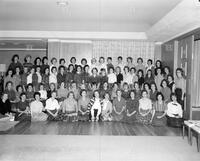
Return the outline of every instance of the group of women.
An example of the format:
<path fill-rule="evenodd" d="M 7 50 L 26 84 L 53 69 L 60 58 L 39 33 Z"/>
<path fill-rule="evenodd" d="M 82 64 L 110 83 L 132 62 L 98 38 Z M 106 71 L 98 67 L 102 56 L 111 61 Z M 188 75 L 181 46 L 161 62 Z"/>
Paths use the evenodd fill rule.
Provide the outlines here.
<path fill-rule="evenodd" d="M 162 67 L 162 62 L 158 59 L 154 65 L 150 58 L 147 62 L 147 66 L 144 65 L 142 57 L 137 59 L 137 65 L 133 64 L 133 59 L 130 57 L 127 58 L 126 63 L 123 62 L 123 58 L 119 55 L 116 66 L 112 64 L 112 57 L 108 57 L 106 63 L 104 57 L 99 57 L 99 63 L 94 57 L 91 61 L 91 65 L 87 65 L 87 60 L 83 58 L 80 65 L 76 65 L 76 58 L 72 57 L 67 68 L 65 63 L 65 59 L 60 59 L 58 64 L 56 58 L 52 58 L 50 65 L 47 57 L 39 58 L 38 56 L 35 60 L 33 65 L 30 55 L 25 56 L 23 65 L 19 60 L 19 55 L 14 55 L 8 69 L 4 82 L 5 88 L 0 101 L 0 117 L 5 117 L 11 113 L 15 116 L 15 120 L 25 121 L 24 120 L 40 121 L 44 120 L 67 121 L 119 121 L 128 123 L 139 122 L 147 124 L 161 125 L 165 125 L 167 117 L 179 118 L 183 118 L 183 109 L 186 86 L 183 70 L 179 67 L 176 71 L 176 77 L 175 80 L 168 66 Z"/>

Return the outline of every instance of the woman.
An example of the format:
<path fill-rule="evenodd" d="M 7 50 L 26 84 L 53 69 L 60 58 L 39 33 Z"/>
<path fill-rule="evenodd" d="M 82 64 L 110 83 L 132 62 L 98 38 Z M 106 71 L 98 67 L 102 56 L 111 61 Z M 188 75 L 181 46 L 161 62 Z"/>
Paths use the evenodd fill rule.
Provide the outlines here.
<path fill-rule="evenodd" d="M 4 89 L 5 89 L 7 82 L 12 82 L 14 85 L 14 81 L 15 81 L 13 77 L 13 70 L 12 69 L 8 69 L 7 74 L 6 72 L 6 77 L 4 79 Z"/>
<path fill-rule="evenodd" d="M 112 113 L 113 121 L 122 121 L 124 117 L 126 109 L 126 102 L 124 98 L 122 98 L 121 94 L 122 96 L 122 94 L 121 90 L 117 90 L 117 99 L 116 97 L 113 101 L 113 109 Z"/>
<path fill-rule="evenodd" d="M 135 81 L 134 86 L 135 97 L 138 101 L 141 97 L 141 90 L 139 86 L 139 84 L 140 83 L 136 82 Z"/>
<path fill-rule="evenodd" d="M 170 75 L 170 67 L 169 66 L 165 66 L 163 70 L 165 71 L 163 71 L 164 73 L 164 79 L 167 79 L 168 75 Z"/>
<path fill-rule="evenodd" d="M 25 68 L 25 66 L 28 70 L 29 72 L 32 67 L 33 65 L 31 62 L 31 57 L 32 59 L 31 55 L 26 55 L 24 59 L 23 67 Z"/>
<path fill-rule="evenodd" d="M 19 61 L 19 55 L 15 54 L 17 55 L 13 55 L 12 59 L 12 63 L 9 65 L 8 70 L 12 69 L 10 70 L 15 71 L 16 67 L 19 67 L 21 72 L 22 70 L 23 72 L 23 67 L 21 63 Z"/>
<path fill-rule="evenodd" d="M 51 72 L 49 77 L 49 81 L 50 85 L 52 83 L 54 83 L 56 88 L 57 90 L 57 68 L 56 67 L 52 67 L 51 70 Z"/>
<path fill-rule="evenodd" d="M 60 85 L 60 87 L 57 91 L 58 97 L 58 101 L 61 102 L 65 100 L 66 99 L 69 92 L 67 89 L 66 87 L 65 89 L 65 85 L 63 81 Z"/>
<path fill-rule="evenodd" d="M 105 93 L 104 96 L 103 103 L 102 107 L 103 105 L 102 109 L 102 113 L 101 118 L 102 116 L 102 121 L 111 121 L 112 119 L 112 114 L 111 116 L 112 112 L 112 103 L 110 101 L 110 97 L 109 93 Z"/>
<path fill-rule="evenodd" d="M 144 65 L 143 64 L 143 60 L 140 56 L 137 60 L 136 70 L 138 71 L 140 70 L 144 71 L 143 72 L 144 75 L 146 71 L 145 72 L 146 69 Z"/>
<path fill-rule="evenodd" d="M 39 85 L 41 84 L 42 80 L 41 69 L 39 65 L 38 67 L 37 65 L 35 74 L 37 75 L 37 79 L 35 85 L 35 90 L 38 91 L 39 89 Z"/>
<path fill-rule="evenodd" d="M 49 90 L 49 67 L 48 67 L 44 69 L 44 74 L 42 76 L 42 82 L 44 85 L 46 90 Z"/>
<path fill-rule="evenodd" d="M 76 83 L 78 87 L 80 87 L 82 83 L 81 80 L 82 82 L 82 69 L 81 65 L 78 65 L 77 68 L 77 70 L 74 76 L 74 80 Z"/>
<path fill-rule="evenodd" d="M 161 83 L 161 87 L 162 87 L 160 91 L 162 93 L 164 97 L 164 100 L 167 104 L 170 100 L 171 91 L 169 87 L 168 88 L 167 80 L 163 79 Z"/>
<path fill-rule="evenodd" d="M 124 122 L 132 124 L 132 123 L 136 122 L 136 115 L 138 112 L 139 105 L 139 101 L 135 98 L 135 93 L 132 89 L 130 92 L 130 99 L 127 100 L 126 105 L 126 113 L 124 118 Z"/>
<path fill-rule="evenodd" d="M 8 98 L 8 94 L 4 92 L 2 95 L 1 99 L 0 100 L 0 115 L 1 115 L 6 116 L 4 115 L 11 112 L 11 104 Z M 1 116 L 0 117 L 1 119 Z"/>
<path fill-rule="evenodd" d="M 117 78 L 115 73 L 114 72 L 114 68 L 112 67 L 109 68 L 108 81 L 109 87 L 111 87 L 116 81 L 117 83 Z"/>
<path fill-rule="evenodd" d="M 132 89 L 134 87 L 134 83 L 137 82 L 138 82 L 138 77 L 136 73 L 136 69 L 133 67 L 130 69 L 130 73 L 132 78 Z"/>
<path fill-rule="evenodd" d="M 144 83 L 144 77 L 143 70 L 138 70 L 138 79 L 139 87 L 142 88 Z"/>
<path fill-rule="evenodd" d="M 82 80 L 81 81 L 82 85 L 85 85 L 86 90 L 88 88 L 89 78 L 89 65 L 85 65 L 83 69 L 82 75 L 81 76 Z"/>
<path fill-rule="evenodd" d="M 111 100 L 113 101 L 117 96 L 117 90 L 119 89 L 118 84 L 119 83 L 114 83 L 112 88 L 111 91 Z"/>
<path fill-rule="evenodd" d="M 164 78 L 162 73 L 162 69 L 160 68 L 156 68 L 155 71 L 155 81 L 158 91 L 160 91 L 161 87 L 161 83 Z"/>
<path fill-rule="evenodd" d="M 127 66 L 125 66 L 124 69 L 123 79 L 123 83 L 126 83 L 130 86 L 132 83 L 132 76 L 129 71 L 129 67 Z"/>
<path fill-rule="evenodd" d="M 79 89 L 77 86 L 76 82 L 72 82 L 70 87 L 69 90 L 70 91 L 74 93 L 74 96 L 76 100 L 78 100 L 80 95 L 78 94 L 80 94 Z"/>
<path fill-rule="evenodd" d="M 103 85 L 102 89 L 100 91 L 100 98 L 103 98 L 106 92 L 107 93 L 108 92 L 109 94 L 109 90 L 110 91 L 108 86 L 108 82 L 104 82 Z"/>
<path fill-rule="evenodd" d="M 9 80 L 6 84 L 5 91 L 4 92 L 8 94 L 8 99 L 9 99 L 11 103 L 15 103 L 16 97 L 16 93 L 14 89 L 13 88 L 13 83 L 10 81 Z"/>
<path fill-rule="evenodd" d="M 145 124 L 151 124 L 153 117 L 153 113 L 152 102 L 148 97 L 147 91 L 145 90 L 143 90 L 142 93 L 142 97 L 139 101 L 139 112 L 137 116 L 138 123 L 139 122 Z"/>
<path fill-rule="evenodd" d="M 52 68 L 55 67 L 56 67 L 56 70 L 58 65 L 57 64 L 57 60 L 54 56 L 51 60 L 51 64 L 49 68 L 50 70 L 50 74 L 52 74 Z"/>
<path fill-rule="evenodd" d="M 147 72 L 147 73 L 144 79 L 146 83 L 151 84 L 153 81 L 154 83 L 154 77 L 152 71 L 149 69 Z"/>
<path fill-rule="evenodd" d="M 184 99 L 186 91 L 186 79 L 184 78 L 184 74 L 183 69 L 179 68 L 177 68 L 176 71 L 175 88 L 176 86 L 175 92 L 177 96 L 177 100 L 182 106 L 183 109 L 184 107 Z"/>
<path fill-rule="evenodd" d="M 143 89 L 147 91 L 148 97 L 149 99 L 150 97 L 151 88 L 150 90 L 150 84 L 149 84 L 145 82 L 143 85 Z"/>
<path fill-rule="evenodd" d="M 40 94 L 39 92 L 35 92 L 34 95 L 35 101 L 31 102 L 30 106 L 31 114 L 31 121 L 46 121 L 48 116 L 43 112 L 44 108 L 43 104 L 40 100 Z"/>
<path fill-rule="evenodd" d="M 154 82 L 150 84 L 150 89 L 151 87 L 150 94 L 150 98 L 153 103 L 156 102 L 157 94 L 158 93 L 156 84 L 154 83 L 156 82 Z"/>
<path fill-rule="evenodd" d="M 36 57 L 34 61 L 34 66 L 35 70 L 36 68 L 41 66 L 42 62 L 41 58 L 40 57 Z"/>
<path fill-rule="evenodd" d="M 90 111 L 88 111 L 88 105 L 90 101 L 90 100 L 87 96 L 87 91 L 85 90 L 81 90 L 80 95 L 81 96 L 78 101 L 78 120 L 81 121 L 88 121 L 89 119 L 89 115 Z"/>
<path fill-rule="evenodd" d="M 99 121 L 102 108 L 103 103 L 101 99 L 100 100 L 100 95 L 97 89 L 96 91 L 94 91 L 93 97 L 94 98 L 90 99 L 89 105 L 88 103 L 88 108 L 90 111 L 91 117 L 91 121 L 97 121 L 97 122 Z"/>
<path fill-rule="evenodd" d="M 76 102 L 74 94 L 71 90 L 68 94 L 67 98 L 64 101 L 61 106 L 62 108 L 62 113 L 60 117 L 61 117 L 61 120 L 73 122 L 77 121 L 78 109 L 77 100 Z"/>
<path fill-rule="evenodd" d="M 74 72 L 74 67 L 71 63 L 68 67 L 68 72 L 66 74 L 65 83 L 67 88 L 69 88 L 74 79 L 74 75 L 73 70 Z"/>
<path fill-rule="evenodd" d="M 56 99 L 56 91 L 52 91 L 51 94 L 51 98 L 50 98 L 46 100 L 46 104 L 45 109 L 47 112 L 48 117 L 47 120 L 52 121 L 56 121 L 60 120 L 58 113 L 60 108 L 60 106 L 57 100 Z"/>
<path fill-rule="evenodd" d="M 33 86 L 30 82 L 27 86 L 27 93 L 26 91 L 27 100 L 29 103 L 34 100 L 34 93 Z"/>
<path fill-rule="evenodd" d="M 130 97 L 129 85 L 126 83 L 123 84 L 122 97 L 127 101 Z"/>
<path fill-rule="evenodd" d="M 39 86 L 39 90 L 41 101 L 45 101 L 47 98 L 47 92 L 44 87 L 44 84 L 41 83 Z M 34 96 L 34 98 L 35 98 L 35 97 Z"/>
<path fill-rule="evenodd" d="M 13 77 L 14 80 L 13 87 L 15 90 L 17 86 L 21 84 L 21 72 L 19 67 L 16 67 L 14 76 Z"/>
<path fill-rule="evenodd" d="M 183 112 L 181 104 L 180 105 L 177 101 L 177 97 L 175 93 L 172 93 L 171 96 L 171 103 L 170 101 L 167 105 L 167 109 L 166 113 L 167 117 L 167 122 L 168 126 L 179 127 L 181 127 L 183 122 Z"/>
<path fill-rule="evenodd" d="M 45 69 L 48 68 L 49 69 L 48 61 L 48 57 L 44 56 L 42 59 L 41 72 L 43 74 L 45 74 Z"/>
<path fill-rule="evenodd" d="M 75 74 L 77 70 L 76 58 L 75 57 L 71 57 L 70 62 L 73 67 L 73 73 Z"/>
<path fill-rule="evenodd" d="M 24 69 L 24 71 L 22 75 L 21 76 L 21 84 L 23 88 L 24 92 L 26 90 L 27 82 L 27 78 L 29 74 L 28 72 L 30 72 L 27 70 L 29 70 L 33 67 L 32 66 L 28 69 L 28 67 L 25 66 Z"/>
<path fill-rule="evenodd" d="M 166 124 L 166 112 L 167 108 L 166 103 L 165 103 L 163 94 L 160 92 L 158 92 L 156 98 L 156 102 L 154 102 L 153 107 L 154 110 L 154 114 L 152 124 L 158 126 L 165 126 Z"/>
<path fill-rule="evenodd" d="M 116 71 L 117 83 L 120 87 L 122 85 L 123 79 L 123 74 L 121 73 L 121 69 L 118 65 L 116 68 Z"/>
<path fill-rule="evenodd" d="M 98 73 L 98 72 L 97 68 L 93 68 L 92 70 L 92 74 L 89 79 L 90 79 L 89 84 L 89 89 L 91 89 L 91 85 L 94 84 L 98 85 L 97 86 L 97 89 L 99 89 L 100 85 L 100 78 L 97 73 Z"/>
<path fill-rule="evenodd" d="M 59 88 L 62 82 L 65 82 L 66 75 L 65 74 L 65 66 L 61 66 L 63 65 L 59 66 L 59 71 L 57 75 L 57 79 L 58 87 Z"/>
<path fill-rule="evenodd" d="M 23 87 L 20 85 L 19 84 L 16 88 L 16 97 L 15 102 L 19 102 L 20 100 L 20 96 L 22 92 L 23 94 Z"/>
<path fill-rule="evenodd" d="M 50 87 L 48 91 L 47 92 L 47 98 L 50 98 L 51 97 L 51 93 L 55 91 L 56 93 L 56 87 L 54 83 L 50 83 Z"/>
<path fill-rule="evenodd" d="M 172 75 L 168 75 L 167 77 L 168 85 L 169 89 L 170 87 L 170 89 L 172 93 L 172 89 L 174 84 L 174 77 Z"/>
<path fill-rule="evenodd" d="M 17 112 L 15 116 L 15 120 L 18 121 L 30 121 L 31 119 L 29 104 L 27 100 L 26 99 L 26 95 L 25 93 L 21 93 L 20 98 L 21 98 L 20 102 L 17 103 Z"/>

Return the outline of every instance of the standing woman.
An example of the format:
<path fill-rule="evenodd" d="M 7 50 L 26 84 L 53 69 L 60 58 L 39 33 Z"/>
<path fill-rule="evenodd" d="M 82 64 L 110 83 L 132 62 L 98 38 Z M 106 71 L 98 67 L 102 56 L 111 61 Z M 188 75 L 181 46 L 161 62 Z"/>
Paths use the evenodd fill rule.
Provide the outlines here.
<path fill-rule="evenodd" d="M 46 114 L 43 112 L 44 108 L 43 104 L 40 100 L 40 94 L 39 92 L 35 92 L 34 95 L 34 97 L 35 101 L 31 102 L 30 106 L 31 116 L 31 121 L 46 121 L 47 119 L 47 114 Z"/>
<path fill-rule="evenodd" d="M 73 68 L 73 73 L 75 74 L 77 70 L 76 58 L 75 57 L 71 57 L 70 62 L 72 64 Z"/>
<path fill-rule="evenodd" d="M 138 79 L 139 87 L 142 88 L 143 86 L 144 81 L 144 77 L 143 70 L 138 70 Z"/>
<path fill-rule="evenodd" d="M 116 68 L 116 70 L 117 82 L 118 86 L 122 87 L 120 86 L 122 86 L 123 78 L 123 74 L 121 73 L 121 69 L 118 65 Z"/>
<path fill-rule="evenodd" d="M 161 83 L 161 87 L 162 87 L 160 91 L 163 95 L 164 96 L 164 100 L 167 104 L 170 100 L 171 91 L 170 88 L 168 87 L 168 83 L 167 80 L 163 79 Z"/>
<path fill-rule="evenodd" d="M 153 103 L 156 102 L 157 94 L 158 93 L 156 84 L 154 83 L 156 82 L 154 82 L 150 84 L 150 89 L 151 87 L 150 94 L 150 98 Z"/>
<path fill-rule="evenodd" d="M 4 89 L 5 89 L 7 82 L 12 82 L 14 85 L 13 71 L 12 69 L 8 69 L 7 74 L 6 72 L 6 77 L 4 79 Z"/>
<path fill-rule="evenodd" d="M 147 71 L 146 75 L 144 79 L 146 83 L 151 84 L 153 81 L 154 83 L 154 76 L 151 69 L 147 70 Z"/>
<path fill-rule="evenodd" d="M 60 116 L 61 118 L 59 119 L 66 121 L 74 122 L 77 121 L 77 117 L 78 111 L 77 101 L 75 99 L 74 94 L 71 90 L 68 94 L 67 98 L 64 101 L 61 106 L 62 110 L 62 114 Z"/>
<path fill-rule="evenodd" d="M 116 83 L 114 83 L 111 89 L 111 101 L 113 101 L 117 96 L 117 90 L 119 89 L 117 81 Z"/>
<path fill-rule="evenodd" d="M 88 109 L 88 105 L 90 101 L 90 100 L 87 96 L 87 91 L 85 90 L 81 90 L 80 95 L 81 96 L 78 101 L 78 120 L 81 121 L 88 121 L 89 119 L 89 115 L 90 111 Z"/>
<path fill-rule="evenodd" d="M 82 82 L 82 69 L 81 65 L 78 65 L 77 68 L 76 72 L 74 76 L 74 80 L 76 83 L 78 87 L 80 87 L 82 83 L 81 80 Z"/>
<path fill-rule="evenodd" d="M 30 70 L 31 69 L 33 65 L 31 61 L 31 57 L 32 59 L 31 55 L 26 55 L 24 59 L 23 67 L 25 68 L 25 66 L 28 70 L 29 72 Z"/>
<path fill-rule="evenodd" d="M 135 81 L 134 86 L 135 97 L 138 101 L 141 97 L 141 87 L 140 89 L 139 84 L 140 83 L 136 82 Z"/>
<path fill-rule="evenodd" d="M 49 78 L 49 84 L 54 83 L 56 87 L 57 90 L 57 68 L 55 66 L 51 68 L 51 72 Z"/>
<path fill-rule="evenodd" d="M 29 104 L 27 100 L 26 99 L 26 95 L 25 93 L 21 93 L 20 97 L 20 99 L 21 97 L 20 102 L 17 103 L 17 112 L 15 116 L 15 120 L 18 121 L 30 121 L 31 119 Z"/>
<path fill-rule="evenodd" d="M 150 93 L 151 89 L 150 88 L 150 84 L 149 84 L 145 82 L 143 86 L 143 89 L 147 91 L 148 98 L 150 98 Z"/>
<path fill-rule="evenodd" d="M 135 122 L 136 122 L 136 116 L 138 112 L 139 104 L 138 98 L 137 100 L 135 97 L 135 93 L 132 89 L 130 92 L 130 99 L 127 100 L 126 105 L 126 112 L 124 120 L 126 123 L 130 123 L 131 124 Z"/>
<path fill-rule="evenodd" d="M 140 70 L 144 71 L 143 72 L 144 75 L 146 71 L 145 65 L 144 67 L 143 63 L 143 59 L 140 57 L 137 59 L 137 63 L 136 68 L 137 72 Z"/>
<path fill-rule="evenodd" d="M 66 74 L 65 83 L 67 88 L 69 88 L 71 84 L 74 80 L 74 72 L 73 74 L 74 68 L 72 64 L 71 63 L 68 67 L 68 72 Z"/>
<path fill-rule="evenodd" d="M 41 72 L 43 75 L 45 73 L 45 69 L 48 68 L 49 68 L 48 61 L 48 59 L 45 55 L 42 59 Z"/>
<path fill-rule="evenodd" d="M 8 70 L 11 69 L 13 71 L 15 71 L 16 67 L 19 67 L 21 72 L 22 70 L 23 72 L 23 67 L 21 63 L 19 61 L 19 55 L 15 54 L 17 55 L 13 55 L 12 59 L 12 63 L 9 65 Z"/>
<path fill-rule="evenodd" d="M 42 65 L 41 61 L 42 61 L 40 57 L 36 57 L 34 61 L 34 66 L 35 70 L 36 68 L 41 66 Z"/>
<path fill-rule="evenodd" d="M 44 74 L 42 76 L 42 83 L 43 83 L 46 90 L 48 91 L 49 89 L 49 76 L 50 72 L 49 71 L 49 67 L 46 67 L 44 70 Z"/>
<path fill-rule="evenodd" d="M 158 92 L 156 98 L 156 102 L 153 103 L 154 114 L 152 124 L 158 126 L 165 126 L 166 124 L 166 114 L 167 106 L 164 100 L 164 97 L 162 93 L 160 92 Z"/>
<path fill-rule="evenodd" d="M 57 77 L 58 89 L 63 81 L 64 83 L 65 81 L 66 76 L 65 73 L 65 66 L 61 66 L 63 65 L 59 66 Z"/>
<path fill-rule="evenodd" d="M 111 121 L 112 119 L 112 103 L 110 101 L 110 97 L 109 93 L 105 93 L 104 96 L 103 102 L 102 115 L 101 114 L 102 118 L 102 121 Z"/>
<path fill-rule="evenodd" d="M 177 100 L 182 106 L 183 109 L 184 107 L 184 99 L 186 91 L 186 80 L 183 76 L 184 74 L 183 69 L 179 68 L 177 68 L 176 71 L 175 88 L 176 86 L 175 92 L 177 96 Z"/>
<path fill-rule="evenodd" d="M 141 123 L 146 124 L 150 124 L 152 122 L 153 116 L 153 111 L 152 102 L 148 97 L 147 91 L 145 90 L 143 90 L 142 93 L 142 97 L 139 101 L 139 112 L 137 116 L 137 120 Z"/>
<path fill-rule="evenodd" d="M 163 69 L 164 77 L 164 79 L 167 79 L 168 75 L 170 75 L 170 67 L 169 66 L 165 66 Z"/>
<path fill-rule="evenodd" d="M 122 96 L 122 94 L 121 90 L 117 90 L 117 96 L 113 101 L 113 108 L 112 115 L 113 121 L 122 121 L 124 117 L 126 110 L 126 102 L 124 98 L 122 98 L 121 94 Z"/>
<path fill-rule="evenodd" d="M 117 78 L 115 72 L 114 74 L 114 69 L 115 68 L 111 67 L 109 69 L 109 74 L 106 76 L 108 76 L 108 80 L 109 88 L 112 87 L 115 82 L 117 82 Z"/>
<path fill-rule="evenodd" d="M 132 83 L 132 75 L 130 73 L 129 68 L 130 67 L 126 66 L 124 68 L 123 80 L 123 84 L 126 83 L 130 86 Z"/>
<path fill-rule="evenodd" d="M 162 69 L 160 68 L 156 68 L 155 71 L 155 81 L 158 91 L 160 91 L 161 87 L 161 83 L 164 78 L 162 73 Z"/>

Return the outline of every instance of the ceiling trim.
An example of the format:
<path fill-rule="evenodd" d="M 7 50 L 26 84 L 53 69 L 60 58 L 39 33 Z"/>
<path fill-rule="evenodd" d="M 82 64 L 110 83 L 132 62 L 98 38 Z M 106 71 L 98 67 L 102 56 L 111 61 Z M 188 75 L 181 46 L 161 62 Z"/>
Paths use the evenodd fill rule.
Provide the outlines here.
<path fill-rule="evenodd" d="M 113 40 L 117 39 L 136 40 L 147 40 L 147 37 L 145 32 L 73 32 L 55 31 L 14 31 L 0 30 L 0 37 L 1 39 L 12 38 L 41 38 L 60 39 L 115 39 Z"/>

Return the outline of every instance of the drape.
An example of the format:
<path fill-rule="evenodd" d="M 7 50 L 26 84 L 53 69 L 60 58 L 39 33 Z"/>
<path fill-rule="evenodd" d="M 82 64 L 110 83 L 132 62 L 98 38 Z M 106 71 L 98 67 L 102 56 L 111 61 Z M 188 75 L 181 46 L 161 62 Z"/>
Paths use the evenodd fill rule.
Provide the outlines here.
<path fill-rule="evenodd" d="M 194 54 L 192 60 L 193 64 L 192 62 L 192 74 L 191 79 L 192 77 L 191 81 L 192 95 L 192 106 L 200 106 L 200 81 L 199 83 L 200 77 L 200 40 L 194 42 Z"/>
<path fill-rule="evenodd" d="M 149 42 L 144 40 L 95 40 L 89 41 L 85 40 L 81 41 L 61 40 L 49 40 L 48 43 L 48 56 L 50 60 L 52 57 L 56 57 L 59 61 L 60 57 L 66 59 L 66 65 L 68 65 L 71 57 L 73 56 L 77 58 L 77 62 L 79 65 L 82 58 L 86 58 L 88 60 L 88 64 L 90 64 L 91 57 L 92 58 L 96 58 L 97 60 L 102 56 L 106 58 L 108 57 L 112 57 L 113 59 L 114 66 L 117 62 L 117 57 L 121 55 L 124 59 L 124 63 L 126 62 L 126 58 L 130 56 L 131 57 L 133 58 L 133 63 L 136 64 L 137 60 L 138 57 L 142 57 L 144 61 L 145 66 L 148 59 L 150 59 L 154 60 L 154 55 L 155 45 L 153 42 Z"/>

